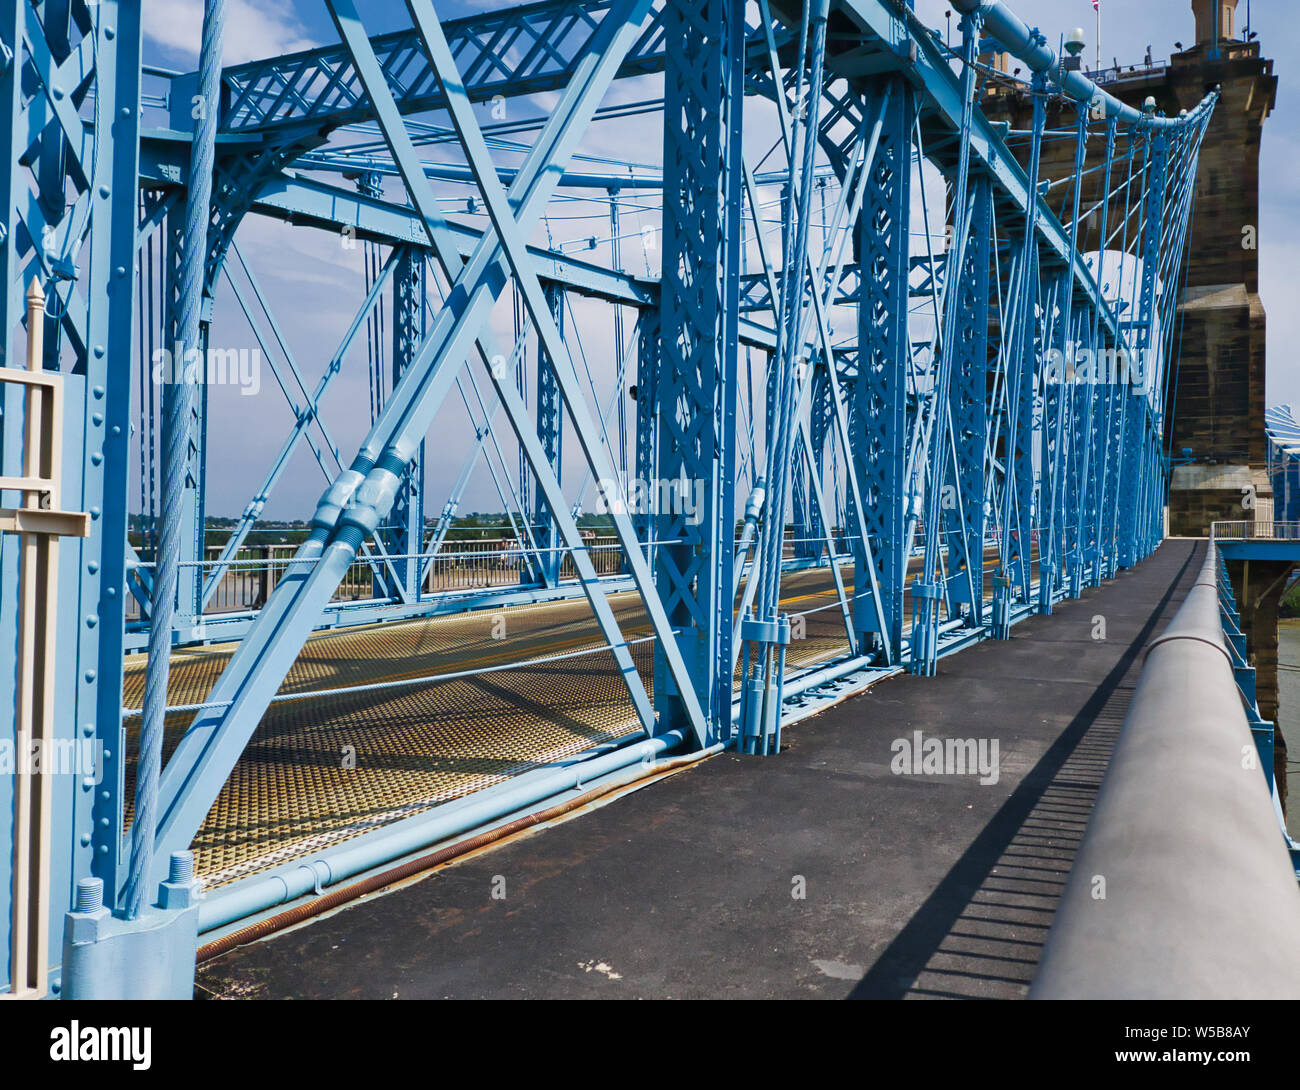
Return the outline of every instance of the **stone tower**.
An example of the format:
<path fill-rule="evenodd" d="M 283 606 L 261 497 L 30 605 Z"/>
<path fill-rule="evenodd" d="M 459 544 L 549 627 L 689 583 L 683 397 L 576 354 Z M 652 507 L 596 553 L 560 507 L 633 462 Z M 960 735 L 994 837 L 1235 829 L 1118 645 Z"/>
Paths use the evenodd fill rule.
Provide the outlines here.
<path fill-rule="evenodd" d="M 1271 61 L 1261 59 L 1258 41 L 1244 41 L 1246 32 L 1236 19 L 1237 0 L 1193 0 L 1197 41 L 1192 48 L 1172 56 L 1160 100 L 1175 108 L 1190 107 L 1207 89 L 1218 85 L 1222 95 L 1202 148 L 1186 288 L 1177 314 L 1181 324 L 1181 360 L 1166 416 L 1166 430 L 1175 463 L 1170 492 L 1170 532 L 1203 534 L 1214 519 L 1272 518 L 1271 488 L 1265 472 L 1265 315 L 1259 295 L 1259 161 L 1262 127 L 1273 106 L 1277 88 Z"/>
<path fill-rule="evenodd" d="M 1200 44 L 1235 39 L 1235 19 L 1238 0 L 1191 0 L 1195 21 L 1196 42 Z"/>
<path fill-rule="evenodd" d="M 1208 90 L 1219 87 L 1222 94 L 1201 149 L 1186 285 L 1178 310 L 1175 348 L 1182 347 L 1165 414 L 1167 444 L 1174 462 L 1170 495 L 1170 534 L 1204 535 L 1212 521 L 1271 517 L 1271 490 L 1265 468 L 1265 316 L 1258 293 L 1259 155 L 1263 123 L 1273 108 L 1277 83 L 1270 60 L 1261 58 L 1260 45 L 1238 20 L 1237 0 L 1191 0 L 1197 39 L 1189 49 L 1177 44 L 1167 63 L 1154 60 L 1087 73 L 1110 93 L 1137 107 L 1151 95 L 1168 117 L 1195 106 Z M 991 78 L 986 85 L 982 107 L 991 119 L 1009 121 L 1016 130 L 1029 128 L 1032 104 L 1011 85 Z M 1044 145 L 1042 175 L 1053 180 L 1073 174 L 1074 141 L 1057 139 Z M 1048 128 L 1071 127 L 1075 115 L 1057 102 L 1048 107 Z M 1083 208 L 1099 199 L 1100 170 L 1085 176 Z M 1097 249 L 1099 225 L 1090 220 L 1081 232 L 1081 249 Z M 1095 137 L 1089 141 L 1087 169 L 1101 165 L 1105 141 Z M 1120 140 L 1116 159 L 1127 153 L 1126 141 Z M 1070 187 L 1060 185 L 1052 193 L 1065 194 Z"/>

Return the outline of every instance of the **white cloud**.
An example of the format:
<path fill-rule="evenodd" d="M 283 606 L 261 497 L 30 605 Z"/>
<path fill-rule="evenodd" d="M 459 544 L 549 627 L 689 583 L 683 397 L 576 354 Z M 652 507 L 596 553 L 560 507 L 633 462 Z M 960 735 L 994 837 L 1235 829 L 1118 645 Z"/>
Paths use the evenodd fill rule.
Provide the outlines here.
<path fill-rule="evenodd" d="M 223 46 L 223 62 L 228 65 L 299 51 L 319 44 L 309 37 L 290 0 L 227 0 Z M 168 53 L 196 65 L 202 30 L 203 0 L 144 0 L 144 32 L 147 39 Z"/>

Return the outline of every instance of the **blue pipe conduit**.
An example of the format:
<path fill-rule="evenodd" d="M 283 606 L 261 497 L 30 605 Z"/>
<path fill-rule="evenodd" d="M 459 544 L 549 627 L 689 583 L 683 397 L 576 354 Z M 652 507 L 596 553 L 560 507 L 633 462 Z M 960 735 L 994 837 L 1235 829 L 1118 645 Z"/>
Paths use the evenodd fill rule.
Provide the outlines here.
<path fill-rule="evenodd" d="M 978 12 L 986 32 L 1004 46 L 1007 52 L 1024 62 L 1031 71 L 1048 74 L 1066 95 L 1080 103 L 1104 105 L 1107 118 L 1115 118 L 1121 124 L 1131 127 L 1143 126 L 1156 129 L 1179 129 L 1195 122 L 1214 105 L 1217 96 L 1209 95 L 1185 116 L 1166 118 L 1147 113 L 1121 101 L 1078 71 L 1069 71 L 1060 66 L 1057 55 L 1047 44 L 1046 38 L 1036 30 L 1031 30 L 1000 0 L 985 3 L 978 0 L 954 0 L 953 7 L 965 14 Z"/>
<path fill-rule="evenodd" d="M 259 879 L 252 879 L 203 898 L 199 913 L 199 932 L 203 933 L 284 904 L 438 843 L 486 827 L 498 820 L 579 787 L 591 786 L 596 780 L 639 763 L 649 766 L 653 760 L 684 743 L 685 731 L 674 730 L 594 758 L 532 776 L 524 775 L 498 790 L 480 793 L 459 804 L 440 806 L 428 813 L 395 824 L 385 835 L 358 838 L 335 849 L 287 865 Z"/>

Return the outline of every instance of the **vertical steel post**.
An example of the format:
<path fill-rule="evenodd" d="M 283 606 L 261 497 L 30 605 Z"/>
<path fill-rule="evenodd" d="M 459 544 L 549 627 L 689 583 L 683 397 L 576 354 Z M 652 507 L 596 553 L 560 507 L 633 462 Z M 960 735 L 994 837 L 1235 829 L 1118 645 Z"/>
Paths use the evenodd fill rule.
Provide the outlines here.
<path fill-rule="evenodd" d="M 973 179 L 973 210 L 969 238 L 959 280 L 955 282 L 957 319 L 953 369 L 949 386 L 949 407 L 953 456 L 955 460 L 953 500 L 940 502 L 948 546 L 947 601 L 967 606 L 966 622 L 974 627 L 983 624 L 985 454 L 989 428 L 989 391 L 988 344 L 992 219 L 991 180 L 984 174 Z"/>
<path fill-rule="evenodd" d="M 909 496 L 905 472 L 907 440 L 907 374 L 910 363 L 908 324 L 909 288 L 909 238 L 912 177 L 912 131 L 916 118 L 914 91 L 902 77 L 886 77 L 891 81 L 876 151 L 865 184 L 863 205 L 857 226 L 860 269 L 857 376 L 850 385 L 850 447 L 862 493 L 864 516 L 873 549 L 871 553 L 889 645 L 897 649 L 902 642 L 906 569 L 905 520 Z M 854 620 L 860 646 L 879 646 L 876 603 L 871 599 L 866 543 L 855 539 Z M 884 78 L 873 85 L 867 94 L 878 100 L 887 92 Z"/>
<path fill-rule="evenodd" d="M 125 906 L 128 917 L 135 917 L 146 902 L 153 857 L 174 610 L 181 552 L 182 494 L 191 462 L 191 417 L 195 401 L 194 355 L 201 348 L 200 325 L 204 289 L 216 128 L 219 120 L 224 0 L 206 0 L 200 55 L 199 94 L 195 106 L 195 130 L 191 150 L 179 303 L 170 373 L 165 376 L 163 426 L 162 519 L 151 601 L 152 617 L 133 822 L 130 871 Z M 200 355 L 196 365 L 202 368 L 204 356 Z"/>
<path fill-rule="evenodd" d="M 1064 364 L 1061 373 L 1061 403 L 1062 419 L 1057 433 L 1064 448 L 1060 451 L 1057 490 L 1059 502 L 1052 516 L 1060 522 L 1057 534 L 1061 581 L 1067 585 L 1072 596 L 1079 594 L 1080 478 L 1084 430 L 1081 425 L 1082 402 L 1079 391 L 1088 392 L 1086 385 L 1079 381 L 1079 351 L 1082 345 L 1084 324 L 1075 313 L 1074 302 L 1076 283 L 1073 270 L 1080 256 L 1080 216 L 1088 134 L 1088 105 L 1079 102 L 1076 106 L 1077 114 L 1069 257 L 1071 269 L 1064 286 L 1061 303 Z M 1051 600 L 1050 595 L 1045 606 L 1050 612 Z"/>
<path fill-rule="evenodd" d="M 381 567 L 381 595 L 397 600 L 414 600 L 419 594 L 421 561 L 415 557 L 422 551 L 424 515 L 424 462 L 425 444 L 422 440 L 400 479 L 393 506 L 379 537 L 386 553 L 398 558 Z M 415 357 L 425 332 L 426 267 L 423 252 L 407 246 L 399 254 L 393 276 L 393 329 L 392 380 L 395 387 Z"/>
<path fill-rule="evenodd" d="M 665 48 L 663 222 L 660 356 L 654 391 L 658 480 L 697 490 L 702 502 L 695 513 L 656 511 L 656 536 L 661 542 L 655 580 L 710 727 L 710 741 L 725 740 L 731 733 L 732 671 L 731 665 L 737 376 L 741 215 L 744 4 L 737 0 L 668 0 L 662 15 Z M 685 713 L 657 646 L 654 694 L 661 732 L 687 726 Z"/>
<path fill-rule="evenodd" d="M 964 281 L 968 274 L 967 253 L 970 248 L 971 221 L 970 182 L 972 128 L 974 124 L 975 68 L 980 22 L 979 12 L 963 13 L 961 28 L 963 37 L 962 116 L 957 174 L 953 182 L 952 208 L 953 242 L 947 253 L 941 334 L 934 373 L 934 393 L 925 485 L 925 540 L 921 571 L 912 584 L 913 614 L 912 671 L 928 675 L 935 672 L 940 603 L 945 594 L 939 576 L 943 510 L 950 494 L 960 506 L 960 493 L 948 493 L 947 471 L 951 461 L 952 428 L 950 396 L 953 375 L 960 352 Z"/>
<path fill-rule="evenodd" d="M 1042 73 L 1035 73 L 1032 81 L 1033 111 L 1028 174 L 1029 198 L 1008 303 L 1010 347 L 1007 353 L 1008 414 L 1002 504 L 1002 533 L 999 549 L 999 568 L 994 577 L 994 635 L 1002 640 L 1010 637 L 1010 612 L 1014 585 L 1022 601 L 1028 601 L 1030 594 L 1031 537 L 1034 493 L 1033 438 L 1033 402 L 1038 352 L 1035 335 L 1036 313 L 1039 302 L 1039 280 L 1037 226 L 1039 211 L 1039 175 L 1045 118 L 1046 79 Z M 1034 37 L 1039 45 L 1044 40 L 1040 34 Z"/>
<path fill-rule="evenodd" d="M 635 468 L 637 481 L 649 483 L 659 478 L 655 445 L 657 425 L 657 383 L 660 367 L 660 323 L 658 309 L 648 308 L 641 312 L 637 328 L 638 344 L 636 390 L 636 417 Z M 652 543 L 652 534 L 655 521 L 647 506 L 636 518 L 638 535 L 645 546 L 647 563 L 654 565 L 656 551 Z"/>
<path fill-rule="evenodd" d="M 1144 500 L 1142 489 L 1149 475 L 1158 470 L 1152 459 L 1151 431 L 1152 405 L 1145 388 L 1156 365 L 1157 342 L 1154 327 L 1157 320 L 1157 296 L 1168 158 L 1168 141 L 1162 130 L 1154 128 L 1148 131 L 1147 158 L 1148 182 L 1143 206 L 1142 277 L 1137 318 L 1136 354 L 1125 395 L 1129 402 L 1124 428 L 1125 465 L 1130 469 L 1121 483 L 1119 519 L 1119 566 L 1128 568 L 1142 559 L 1141 513 Z"/>
<path fill-rule="evenodd" d="M 809 438 L 814 454 L 815 468 L 809 472 L 820 482 L 825 477 L 825 460 L 828 437 L 831 433 L 833 411 L 829 400 L 833 394 L 826 371 L 819 368 L 814 375 L 809 424 Z M 824 525 L 811 486 L 808 490 L 806 522 L 807 526 L 805 557 L 816 557 L 820 553 L 822 540 L 834 527 L 835 510 L 831 508 L 828 512 L 832 520 L 832 526 Z M 826 366 L 835 366 L 833 359 Z M 832 549 L 831 558 L 835 555 Z"/>
<path fill-rule="evenodd" d="M 47 302 L 28 323 L 28 336 L 45 336 L 32 381 L 52 392 L 41 427 L 44 472 L 72 507 L 87 512 L 81 539 L 42 561 L 52 594 L 34 620 L 45 629 L 43 718 L 52 747 L 103 753 L 87 775 L 40 776 L 40 810 L 49 823 L 47 920 L 60 920 L 78 877 L 94 872 L 112 884 L 118 864 L 122 821 L 121 707 L 134 305 L 132 295 L 137 233 L 141 31 L 139 5 L 100 0 L 82 18 L 68 4 L 0 3 L 0 39 L 7 47 L 0 72 L 0 141 L 10 152 L 0 178 L 0 249 L 4 274 L 0 302 L 0 365 L 20 363 L 13 346 L 23 315 L 23 288 L 43 284 Z M 32 661 L 19 664 L 19 554 L 25 547 L 18 535 L 0 534 L 0 628 L 11 637 L 0 641 L 0 708 L 15 696 L 19 677 L 35 678 Z M 21 385 L 0 383 L 0 448 L 5 466 L 21 464 L 25 443 L 37 437 L 24 408 Z M 0 775 L 0 841 L 11 843 L 15 778 Z M 43 939 L 28 949 L 28 969 L 42 973 L 60 957 Z M 12 912 L 13 882 L 0 882 L 0 918 Z M 14 968 L 6 929 L 0 931 L 0 962 Z M 14 741 L 11 722 L 0 722 L 0 737 Z M 47 501 L 57 507 L 58 495 L 52 488 Z"/>
<path fill-rule="evenodd" d="M 1099 587 L 1106 572 L 1109 554 L 1107 540 L 1107 510 L 1108 480 L 1113 458 L 1110 440 L 1111 422 L 1115 401 L 1110 372 L 1115 348 L 1108 348 L 1101 323 L 1105 303 L 1100 303 L 1093 311 L 1092 337 L 1094 353 L 1093 438 L 1090 466 L 1089 502 L 1091 514 L 1091 538 L 1086 550 L 1086 560 L 1090 566 L 1090 585 Z M 1098 237 L 1096 278 L 1099 285 L 1104 284 L 1106 251 L 1109 232 L 1111 194 L 1118 120 L 1110 116 L 1107 120 L 1104 172 L 1101 186 L 1102 204 Z"/>
<path fill-rule="evenodd" d="M 545 455 L 558 480 L 562 481 L 563 402 L 552 363 L 540 346 L 537 355 L 536 409 L 537 429 Z M 544 582 L 549 587 L 555 587 L 559 580 L 563 556 L 560 548 L 562 541 L 554 513 L 548 505 L 541 486 L 536 484 L 533 509 L 536 517 L 536 540 L 541 553 L 540 566 Z M 562 337 L 564 333 L 565 293 L 561 287 L 553 284 L 546 289 L 547 303 Z"/>
<path fill-rule="evenodd" d="M 1039 568 L 1038 610 L 1043 613 L 1051 613 L 1053 597 L 1061 571 L 1061 552 L 1060 514 L 1066 448 L 1064 427 L 1068 398 L 1065 358 L 1070 349 L 1070 335 L 1065 316 L 1063 299 L 1072 294 L 1073 281 L 1071 271 L 1065 270 L 1053 279 L 1043 317 L 1042 417 L 1039 433 L 1039 480 L 1038 484 Z"/>

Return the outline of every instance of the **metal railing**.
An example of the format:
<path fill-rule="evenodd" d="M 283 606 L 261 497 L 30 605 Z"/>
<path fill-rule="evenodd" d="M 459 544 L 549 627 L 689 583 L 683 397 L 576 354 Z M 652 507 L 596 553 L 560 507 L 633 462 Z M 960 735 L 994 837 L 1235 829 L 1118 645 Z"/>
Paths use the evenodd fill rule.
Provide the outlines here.
<path fill-rule="evenodd" d="M 1223 625 L 1231 594 L 1221 587 L 1217 551 L 1212 539 L 1196 582 L 1166 630 L 1148 646 L 1142 671 L 1044 950 L 1030 998 L 1300 998 L 1300 890 L 1234 672 L 1234 655 Z"/>
<path fill-rule="evenodd" d="M 1290 541 L 1300 540 L 1300 522 L 1262 521 L 1215 521 L 1211 527 L 1211 539 L 1220 541 L 1243 540 L 1267 540 Z"/>
<path fill-rule="evenodd" d="M 425 567 L 421 594 L 512 586 L 530 581 L 535 575 L 536 553 L 521 550 L 515 539 L 445 540 L 436 553 L 390 556 L 386 560 L 400 570 L 408 561 Z M 205 608 L 205 615 L 259 610 L 288 570 L 295 565 L 296 544 L 242 547 L 228 566 Z M 359 558 L 351 565 L 330 600 L 334 602 L 355 602 L 387 597 L 385 582 L 391 576 L 382 555 L 370 560 Z M 598 575 L 617 575 L 623 570 L 623 551 L 615 536 L 589 538 L 585 546 Z M 564 550 L 559 568 L 559 579 L 576 579 L 578 574 L 570 553 Z M 215 566 L 223 547 L 216 545 L 206 547 L 207 558 L 201 566 L 205 574 Z M 140 619 L 139 603 L 132 598 L 128 599 L 127 619 Z"/>
<path fill-rule="evenodd" d="M 1163 76 L 1170 65 L 1163 62 L 1143 63 L 1130 66 L 1119 65 L 1099 70 L 1088 70 L 1087 77 L 1099 85 L 1108 85 L 1129 80 L 1149 79 Z"/>

